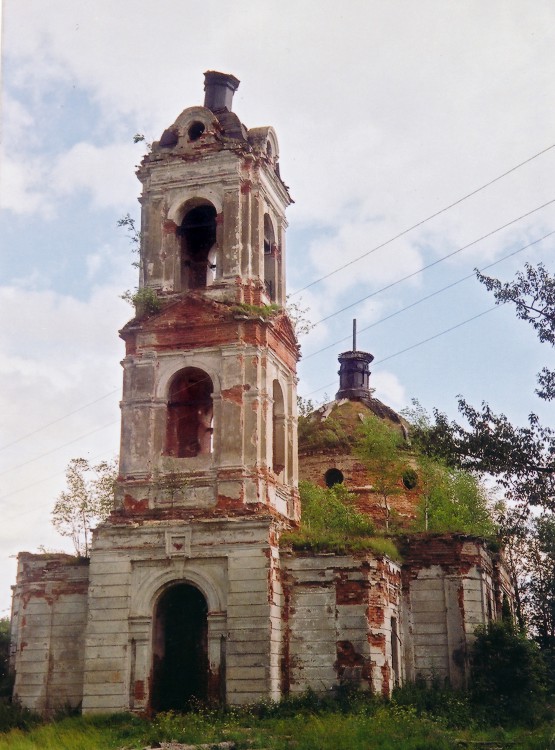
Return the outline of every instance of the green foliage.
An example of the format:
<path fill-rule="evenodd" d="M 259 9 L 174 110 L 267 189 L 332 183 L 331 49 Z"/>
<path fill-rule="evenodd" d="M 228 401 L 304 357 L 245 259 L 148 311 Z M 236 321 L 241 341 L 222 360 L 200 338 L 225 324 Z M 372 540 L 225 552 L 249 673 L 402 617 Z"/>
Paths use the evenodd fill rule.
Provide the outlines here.
<path fill-rule="evenodd" d="M 501 724 L 534 724 L 545 718 L 546 710 L 546 672 L 543 660 L 537 644 L 529 639 L 509 622 L 497 621 L 478 629 L 475 642 L 471 653 L 471 694 L 476 710 L 485 711 L 484 716 L 494 715 Z"/>
<path fill-rule="evenodd" d="M 393 692 L 392 703 L 401 706 L 413 708 L 418 716 L 425 716 L 438 720 L 450 728 L 462 728 L 475 725 L 475 710 L 468 693 L 456 690 L 442 685 L 437 680 L 427 683 L 423 678 L 396 688 Z"/>
<path fill-rule="evenodd" d="M 106 518 L 113 508 L 114 494 L 114 485 L 117 474 L 115 461 L 103 462 L 93 466 L 84 458 L 71 459 L 66 470 L 67 489 L 58 496 L 51 514 L 53 525 L 60 534 L 71 537 L 77 555 L 88 557 L 92 530 L 98 523 Z"/>
<path fill-rule="evenodd" d="M 369 518 L 355 509 L 353 496 L 342 485 L 338 484 L 331 488 L 322 488 L 307 482 L 300 482 L 300 488 L 302 515 L 300 530 L 283 534 L 281 538 L 281 545 L 291 546 L 294 550 L 320 552 L 324 551 L 339 553 L 371 551 L 379 555 L 386 555 L 394 559 L 399 559 L 399 553 L 393 542 L 388 539 L 374 536 L 375 532 L 373 524 Z"/>
<path fill-rule="evenodd" d="M 299 419 L 307 417 L 314 411 L 314 405 L 311 399 L 305 399 L 301 396 L 297 394 L 297 408 Z"/>
<path fill-rule="evenodd" d="M 122 294 L 121 298 L 135 306 L 137 317 L 141 317 L 155 314 L 159 312 L 162 306 L 161 301 L 155 290 L 149 287 L 144 287 L 133 292 L 129 290 Z"/>
<path fill-rule="evenodd" d="M 286 310 L 294 329 L 297 338 L 308 334 L 315 326 L 308 317 L 309 309 L 310 308 L 302 306 L 302 298 L 300 298 L 298 302 L 292 302 L 289 295 L 286 302 Z"/>
<path fill-rule="evenodd" d="M 117 226 L 120 228 L 124 228 L 127 230 L 128 238 L 131 244 L 133 253 L 140 253 L 141 237 L 141 231 L 137 228 L 135 220 L 128 212 L 125 216 L 117 221 Z M 137 261 L 133 261 L 132 266 L 136 268 L 140 268 L 140 263 Z M 135 144 L 140 140 L 144 140 L 144 137 L 135 140 Z M 139 136 L 135 136 L 136 139 Z M 128 291 L 126 294 L 130 294 Z"/>
<path fill-rule="evenodd" d="M 5 698 L 11 696 L 12 686 L 12 681 L 9 672 L 9 657 L 10 635 L 10 618 L 0 618 L 0 702 Z"/>
<path fill-rule="evenodd" d="M 244 315 L 248 317 L 259 317 L 265 319 L 267 319 L 271 317 L 282 310 L 280 305 L 273 303 L 269 305 L 258 305 L 243 303 L 232 306 L 233 312 L 239 315 Z"/>
<path fill-rule="evenodd" d="M 495 728 L 473 729 L 471 721 L 466 729 L 452 729 L 461 725 L 456 694 L 437 691 L 422 711 L 422 698 L 415 702 L 396 697 L 390 702 L 365 693 L 354 693 L 336 698 L 309 693 L 277 703 L 267 702 L 253 706 L 210 710 L 199 708 L 187 714 L 164 713 L 150 719 L 129 714 L 103 715 L 67 718 L 55 723 L 29 724 L 22 729 L 0 734 L 0 750 L 110 750 L 156 746 L 163 743 L 214 744 L 227 741 L 240 750 L 252 747 L 271 750 L 424 750 L 452 750 L 456 747 L 479 746 L 484 742 L 489 747 L 510 747 L 514 750 L 544 750 L 550 746 L 553 728 L 548 724 L 533 731 L 520 729 L 504 730 L 499 728 L 496 715 L 490 717 Z"/>
<path fill-rule="evenodd" d="M 502 283 L 496 279 L 477 273 L 478 280 L 485 285 L 488 291 L 493 291 L 497 303 L 503 304 L 508 302 L 514 304 L 517 317 L 531 324 L 541 342 L 545 342 L 555 346 L 555 276 L 549 273 L 543 264 L 539 263 L 536 267 L 526 263 L 524 273 L 517 273 L 515 281 L 507 283 Z M 538 377 L 540 388 L 536 391 L 540 397 L 546 400 L 551 400 L 555 398 L 555 371 L 544 367 Z"/>
<path fill-rule="evenodd" d="M 41 723 L 41 717 L 27 709 L 17 704 L 13 704 L 5 700 L 0 700 L 0 749 L 2 746 L 2 733 L 11 733 L 15 729 L 19 735 L 23 731 L 29 731 L 34 727 Z M 11 747 L 11 745 L 6 744 L 5 747 Z M 32 748 L 32 745 L 27 746 Z"/>
<path fill-rule="evenodd" d="M 432 424 L 431 418 L 417 401 L 413 401 L 413 408 L 404 411 L 404 416 L 410 423 L 411 442 L 418 466 L 418 488 L 420 492 L 419 515 L 415 529 L 436 532 L 460 532 L 490 538 L 494 536 L 498 530 L 493 518 L 492 507 L 485 488 L 478 475 L 463 469 L 449 440 L 441 436 L 449 434 L 449 424 L 436 412 L 436 425 Z"/>
<path fill-rule="evenodd" d="M 354 498 L 341 483 L 329 488 L 322 488 L 307 482 L 301 482 L 299 486 L 302 509 L 302 526 L 306 531 L 319 532 L 336 532 L 340 534 L 353 536 L 370 535 L 374 533 L 374 526 L 368 517 L 358 512 L 354 505 Z"/>
<path fill-rule="evenodd" d="M 371 475 L 373 488 L 376 494 L 380 496 L 385 520 L 386 529 L 389 529 L 391 514 L 388 498 L 403 491 L 400 483 L 403 476 L 411 467 L 408 462 L 405 439 L 399 430 L 374 415 L 368 415 L 361 426 L 357 442 L 355 446 L 355 452 L 363 462 Z"/>
<path fill-rule="evenodd" d="M 419 517 L 416 529 L 436 532 L 460 532 L 485 537 L 493 537 L 497 530 L 491 514 L 488 498 L 484 488 L 478 478 L 463 470 L 448 467 L 437 461 L 421 457 L 419 461 L 420 484 L 422 491 L 419 503 Z"/>
<path fill-rule="evenodd" d="M 300 414 L 298 421 L 298 434 L 299 450 L 308 452 L 327 451 L 346 452 L 351 450 L 356 438 L 350 430 L 345 427 L 339 419 L 330 416 L 321 422 L 309 415 Z"/>

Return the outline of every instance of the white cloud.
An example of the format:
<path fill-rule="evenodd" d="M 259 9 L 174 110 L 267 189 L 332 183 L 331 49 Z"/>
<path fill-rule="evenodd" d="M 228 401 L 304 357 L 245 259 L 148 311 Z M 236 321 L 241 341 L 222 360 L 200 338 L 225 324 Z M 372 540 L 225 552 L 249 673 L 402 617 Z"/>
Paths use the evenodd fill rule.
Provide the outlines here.
<path fill-rule="evenodd" d="M 407 406 L 408 399 L 405 388 L 401 383 L 396 375 L 390 372 L 378 370 L 375 373 L 373 370 L 370 380 L 371 387 L 375 389 L 374 396 L 394 409 L 399 410 Z"/>
<path fill-rule="evenodd" d="M 110 144 L 103 147 L 97 147 L 82 141 L 60 156 L 53 169 L 51 186 L 58 196 L 72 195 L 77 191 L 83 190 L 90 194 L 93 205 L 98 208 L 128 205 L 131 197 L 138 192 L 138 185 L 133 166 L 137 159 L 137 151 L 133 144 Z"/>
<path fill-rule="evenodd" d="M 54 213 L 54 206 L 50 196 L 44 189 L 44 176 L 46 172 L 43 161 L 39 159 L 15 160 L 4 152 L 0 154 L 0 159 L 2 163 L 0 181 L 0 208 L 7 210 L 19 215 L 36 214 L 44 218 L 51 218 Z"/>

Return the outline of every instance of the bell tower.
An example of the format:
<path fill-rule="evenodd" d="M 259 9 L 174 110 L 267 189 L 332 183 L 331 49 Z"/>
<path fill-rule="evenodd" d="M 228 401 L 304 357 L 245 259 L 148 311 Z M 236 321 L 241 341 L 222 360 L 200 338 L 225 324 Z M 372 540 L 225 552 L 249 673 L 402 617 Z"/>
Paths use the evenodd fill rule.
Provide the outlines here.
<path fill-rule="evenodd" d="M 298 515 L 296 496 L 295 369 L 298 352 L 295 336 L 285 310 L 285 209 L 292 200 L 279 174 L 277 138 L 271 126 L 248 130 L 230 108 L 239 82 L 234 76 L 209 70 L 205 75 L 205 106 L 186 108 L 144 159 L 137 173 L 143 185 L 141 233 L 140 285 L 136 317 L 121 332 L 126 344 L 122 409 L 121 474 L 119 509 L 124 512 L 165 510 L 175 507 L 225 511 L 266 507 L 293 521 Z"/>
<path fill-rule="evenodd" d="M 272 127 L 247 129 L 232 110 L 232 98 L 240 82 L 233 76 L 209 70 L 205 75 L 205 105 L 185 109 L 145 156 L 137 172 L 142 185 L 141 208 L 140 277 L 135 316 L 120 332 L 125 343 L 120 464 L 114 512 L 95 532 L 91 557 L 84 669 L 83 711 L 180 709 L 193 699 L 244 703 L 281 696 L 284 629 L 279 540 L 282 531 L 296 525 L 300 513 L 297 484 L 296 381 L 297 341 L 285 307 L 285 210 L 292 201 L 279 173 L 279 146 Z"/>

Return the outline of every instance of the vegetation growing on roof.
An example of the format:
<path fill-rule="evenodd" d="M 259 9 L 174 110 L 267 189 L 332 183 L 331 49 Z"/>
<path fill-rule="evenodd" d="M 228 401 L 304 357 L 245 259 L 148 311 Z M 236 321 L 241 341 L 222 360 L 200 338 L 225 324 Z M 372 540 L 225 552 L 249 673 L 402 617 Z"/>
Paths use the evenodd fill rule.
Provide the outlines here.
<path fill-rule="evenodd" d="M 232 312 L 238 315 L 243 315 L 252 318 L 260 317 L 266 320 L 282 310 L 281 306 L 274 303 L 267 305 L 257 305 L 244 303 L 240 303 L 232 306 Z"/>
<path fill-rule="evenodd" d="M 371 551 L 378 555 L 386 555 L 393 559 L 399 560 L 399 553 L 393 542 L 385 537 L 377 536 L 372 521 L 364 514 L 356 510 L 353 495 L 343 486 L 338 484 L 331 488 L 321 488 L 309 482 L 301 482 L 299 487 L 300 491 L 302 510 L 301 525 L 299 529 L 282 535 L 281 540 L 282 546 L 290 546 L 295 550 L 302 551 L 343 553 L 362 551 Z"/>
<path fill-rule="evenodd" d="M 492 515 L 492 507 L 484 486 L 478 477 L 466 471 L 450 467 L 439 461 L 434 461 L 419 455 L 419 473 L 421 485 L 421 494 L 418 506 L 418 518 L 415 526 L 418 531 L 445 532 L 460 532 L 488 538 L 496 535 L 497 528 Z"/>
<path fill-rule="evenodd" d="M 309 453 L 325 451 L 342 452 L 350 453 L 357 440 L 357 431 L 352 422 L 357 419 L 357 414 L 353 410 L 351 402 L 333 407 L 328 414 L 325 406 L 316 411 L 310 411 L 305 407 L 309 404 L 312 408 L 311 402 L 300 402 L 298 428 L 299 453 Z M 357 408 L 366 409 L 357 405 Z"/>
<path fill-rule="evenodd" d="M 155 314 L 161 310 L 161 301 L 155 290 L 149 287 L 144 287 L 133 291 L 128 290 L 120 296 L 124 300 L 135 306 L 136 314 L 137 318 Z"/>
<path fill-rule="evenodd" d="M 372 414 L 368 414 L 365 418 L 358 431 L 358 438 L 355 448 L 355 452 L 365 465 L 371 475 L 374 493 L 380 498 L 381 507 L 383 511 L 385 527 L 389 531 L 391 516 L 390 497 L 403 493 L 403 487 L 402 480 L 404 476 L 408 477 L 411 469 L 406 441 L 399 429 L 392 428 L 388 423 Z"/>

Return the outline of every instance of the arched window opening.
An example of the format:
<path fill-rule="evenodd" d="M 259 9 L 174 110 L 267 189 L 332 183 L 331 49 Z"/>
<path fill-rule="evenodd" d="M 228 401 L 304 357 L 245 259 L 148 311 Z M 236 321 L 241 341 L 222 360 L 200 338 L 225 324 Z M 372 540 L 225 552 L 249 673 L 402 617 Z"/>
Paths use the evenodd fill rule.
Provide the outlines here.
<path fill-rule="evenodd" d="M 213 408 L 212 397 L 213 385 L 209 376 L 203 371 L 197 368 L 186 368 L 174 377 L 169 390 L 167 413 L 166 454 L 177 457 L 194 457 L 200 455 L 210 454 L 212 450 L 212 432 Z"/>
<path fill-rule="evenodd" d="M 210 204 L 205 204 L 194 207 L 187 212 L 178 230 L 178 234 L 181 238 L 181 265 L 182 287 L 188 289 L 204 288 L 212 283 L 215 277 L 216 265 L 216 209 Z"/>
<path fill-rule="evenodd" d="M 286 444 L 285 415 L 284 401 L 282 389 L 277 380 L 273 380 L 273 403 L 272 426 L 272 467 L 275 474 L 277 475 L 281 474 L 285 467 Z"/>
<path fill-rule="evenodd" d="M 344 475 L 339 469 L 335 468 L 330 468 L 325 472 L 324 479 L 327 486 L 329 489 L 335 485 L 343 483 L 344 479 Z"/>
<path fill-rule="evenodd" d="M 153 659 L 151 708 L 156 711 L 179 711 L 188 707 L 192 700 L 206 700 L 208 691 L 208 652 L 207 603 L 201 592 L 192 585 L 180 583 L 173 586 L 163 593 L 158 602 L 155 613 L 153 635 Z"/>
<path fill-rule="evenodd" d="M 273 225 L 269 215 L 265 213 L 264 218 L 264 282 L 268 295 L 272 301 L 275 301 L 277 296 L 277 272 L 278 254 Z"/>

